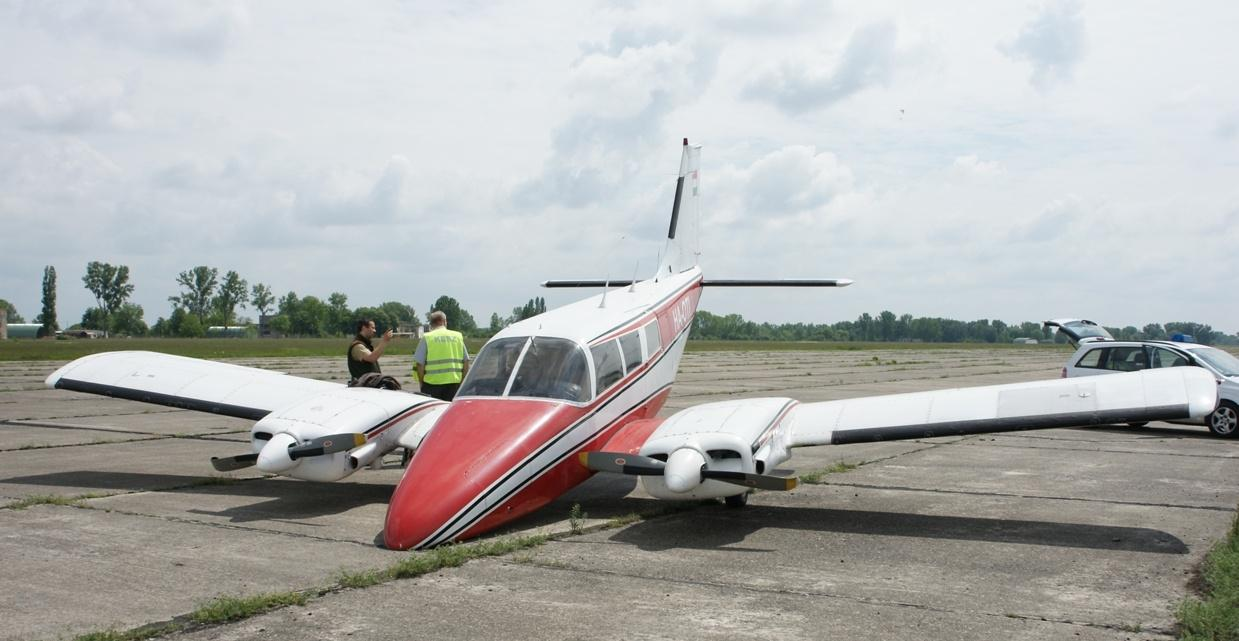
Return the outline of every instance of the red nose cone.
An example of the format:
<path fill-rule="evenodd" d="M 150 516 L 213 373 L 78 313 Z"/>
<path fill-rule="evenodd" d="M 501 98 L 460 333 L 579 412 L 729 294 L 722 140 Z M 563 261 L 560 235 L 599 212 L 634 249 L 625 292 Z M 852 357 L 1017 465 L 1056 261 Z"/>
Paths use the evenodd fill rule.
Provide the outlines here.
<path fill-rule="evenodd" d="M 386 546 L 392 549 L 425 547 L 480 533 L 476 525 L 499 507 L 510 504 L 531 479 L 541 473 L 546 460 L 555 455 L 547 449 L 548 442 L 575 423 L 582 413 L 581 409 L 559 403 L 527 400 L 478 399 L 455 401 L 443 414 L 433 429 L 422 442 L 393 495 L 387 513 L 384 534 Z M 493 515 L 485 521 L 490 528 L 530 510 L 522 510 L 498 521 Z"/>

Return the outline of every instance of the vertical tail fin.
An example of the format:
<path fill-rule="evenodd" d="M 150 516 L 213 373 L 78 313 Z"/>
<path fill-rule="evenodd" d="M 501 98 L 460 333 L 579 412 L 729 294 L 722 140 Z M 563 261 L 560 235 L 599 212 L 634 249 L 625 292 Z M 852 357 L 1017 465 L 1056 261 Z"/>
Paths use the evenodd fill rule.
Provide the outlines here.
<path fill-rule="evenodd" d="M 682 157 L 666 244 L 655 277 L 683 271 L 696 265 L 699 252 L 700 213 L 699 194 L 699 168 L 700 146 L 690 146 L 686 137 L 683 143 Z"/>

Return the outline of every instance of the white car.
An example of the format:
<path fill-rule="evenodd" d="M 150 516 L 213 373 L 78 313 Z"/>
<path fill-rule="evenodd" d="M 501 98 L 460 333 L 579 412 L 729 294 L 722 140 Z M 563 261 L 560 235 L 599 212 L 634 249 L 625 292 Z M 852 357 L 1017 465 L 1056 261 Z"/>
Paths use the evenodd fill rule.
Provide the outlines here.
<path fill-rule="evenodd" d="M 1228 352 L 1209 346 L 1193 343 L 1166 341 L 1115 341 L 1104 329 L 1090 321 L 1071 319 L 1045 321 L 1046 326 L 1062 332 L 1077 349 L 1061 372 L 1063 377 L 1074 377 L 1107 374 L 1162 367 L 1197 366 L 1210 371 L 1218 381 L 1219 403 L 1216 409 L 1204 419 L 1205 425 L 1216 435 L 1232 439 L 1239 431 L 1239 359 Z"/>

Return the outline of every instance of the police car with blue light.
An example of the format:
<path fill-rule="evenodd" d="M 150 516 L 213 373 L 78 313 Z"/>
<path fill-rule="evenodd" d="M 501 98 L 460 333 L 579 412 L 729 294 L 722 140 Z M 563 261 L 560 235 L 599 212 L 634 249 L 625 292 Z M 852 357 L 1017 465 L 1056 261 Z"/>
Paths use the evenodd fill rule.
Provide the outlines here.
<path fill-rule="evenodd" d="M 1175 335 L 1173 340 L 1116 341 L 1107 330 L 1092 321 L 1080 319 L 1056 319 L 1044 322 L 1044 326 L 1065 336 L 1070 343 L 1077 348 L 1062 371 L 1063 378 L 1109 374 L 1164 367 L 1195 366 L 1210 371 L 1218 381 L 1219 403 L 1216 409 L 1203 420 L 1213 434 L 1233 439 L 1239 431 L 1239 358 L 1224 350 L 1192 342 L 1190 336 Z"/>

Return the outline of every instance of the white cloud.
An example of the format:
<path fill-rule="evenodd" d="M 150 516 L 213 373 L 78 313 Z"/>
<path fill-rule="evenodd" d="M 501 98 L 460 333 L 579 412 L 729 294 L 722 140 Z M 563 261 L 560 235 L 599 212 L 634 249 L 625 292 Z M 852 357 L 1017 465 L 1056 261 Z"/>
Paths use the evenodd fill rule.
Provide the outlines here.
<path fill-rule="evenodd" d="M 887 84 L 894 74 L 896 63 L 896 42 L 897 30 L 894 22 L 887 21 L 863 26 L 852 34 L 842 52 L 833 61 L 823 57 L 786 60 L 777 70 L 766 72 L 745 87 L 742 94 L 751 99 L 770 101 L 783 110 L 792 114 L 827 107 L 869 87 Z"/>
<path fill-rule="evenodd" d="M 190 3 L 169 3 L 156 0 L 66 0 L 52 3 L 33 1 L 22 4 L 20 17 L 24 23 L 40 27 L 61 38 L 92 37 L 113 45 L 163 53 L 206 58 L 214 58 L 222 54 L 248 27 L 249 15 L 245 4 L 237 0 L 207 0 Z"/>
<path fill-rule="evenodd" d="M 977 155 L 973 154 L 956 157 L 952 165 L 955 170 L 965 175 L 983 177 L 993 177 L 1005 172 L 1000 162 L 989 160 L 980 160 Z"/>
<path fill-rule="evenodd" d="M 1000 48 L 1013 59 L 1028 61 L 1032 66 L 1031 82 L 1040 90 L 1047 90 L 1060 83 L 1071 80 L 1074 70 L 1087 53 L 1087 37 L 1080 3 L 1075 0 L 1053 0 L 1042 7 L 1038 16 L 1024 26 L 1020 33 L 1013 41 L 1003 44 Z"/>
<path fill-rule="evenodd" d="M 89 130 L 130 128 L 136 123 L 129 110 L 130 92 L 120 80 L 104 80 L 86 85 L 55 95 L 50 95 L 38 86 L 27 84 L 8 89 L 0 89 L 0 126 L 5 123 L 28 129 L 41 129 L 59 132 L 78 133 Z"/>
<path fill-rule="evenodd" d="M 1208 2 L 1192 11 L 1171 12 L 1156 3 L 1040 5 L 1025 15 L 985 4 L 714 3 L 474 4 L 448 7 L 380 0 L 365 9 L 315 2 L 171 4 L 119 1 L 6 4 L 0 4 L 0 167 L 0 218 L 22 233 L 0 235 L 0 297 L 37 311 L 42 265 L 58 266 L 62 318 L 76 318 L 93 300 L 78 283 L 88 260 L 129 265 L 149 319 L 166 314 L 176 272 L 204 263 L 301 295 L 346 292 L 352 306 L 401 299 L 421 308 L 441 294 L 454 295 L 480 320 L 543 294 L 553 306 L 576 295 L 538 290 L 535 283 L 550 277 L 627 277 L 649 270 L 665 236 L 682 136 L 706 145 L 702 153 L 703 263 L 711 277 L 854 277 L 856 286 L 828 294 L 708 291 L 704 308 L 760 320 L 829 322 L 878 311 L 1014 321 L 1068 314 L 1128 325 L 1188 318 L 1234 332 L 1239 307 L 1216 294 L 1239 265 L 1235 236 L 1238 88 L 1216 72 L 1239 53 L 1227 25 L 1239 18 L 1239 5 Z M 1079 288 L 1079 274 L 1099 274 L 1105 288 Z M 1052 91 L 1030 92 L 1028 73 Z"/>

